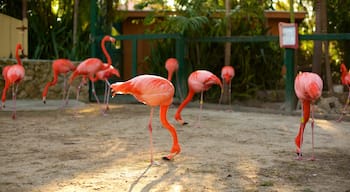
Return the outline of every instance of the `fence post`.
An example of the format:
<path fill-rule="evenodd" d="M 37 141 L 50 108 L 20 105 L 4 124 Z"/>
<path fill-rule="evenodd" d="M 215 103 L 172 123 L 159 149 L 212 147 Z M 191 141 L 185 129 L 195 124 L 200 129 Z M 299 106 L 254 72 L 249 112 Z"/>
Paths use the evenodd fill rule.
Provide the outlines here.
<path fill-rule="evenodd" d="M 132 77 L 135 77 L 137 74 L 137 42 L 138 44 L 137 38 L 133 38 L 132 41 Z"/>
<path fill-rule="evenodd" d="M 184 59 L 185 51 L 185 40 L 183 36 L 182 35 L 178 35 L 178 36 L 176 39 L 176 57 L 179 63 L 178 76 L 179 74 L 179 81 L 178 85 L 180 85 L 181 93 L 183 94 L 182 96 L 188 95 L 187 94 L 187 83 L 185 73 L 185 63 Z M 177 97 L 178 97 L 182 100 L 185 98 L 181 98 L 181 96 L 179 92 L 177 92 Z"/>
<path fill-rule="evenodd" d="M 95 0 L 91 0 L 90 3 L 90 23 L 91 21 L 90 28 L 90 33 L 91 49 L 91 53 L 92 57 L 96 57 L 96 26 L 97 8 L 96 2 Z"/>
<path fill-rule="evenodd" d="M 293 111 L 295 106 L 294 81 L 294 49 L 290 48 L 286 48 L 285 51 L 284 62 L 286 66 L 287 71 L 286 74 L 285 93 L 285 108 L 287 112 L 291 112 Z"/>

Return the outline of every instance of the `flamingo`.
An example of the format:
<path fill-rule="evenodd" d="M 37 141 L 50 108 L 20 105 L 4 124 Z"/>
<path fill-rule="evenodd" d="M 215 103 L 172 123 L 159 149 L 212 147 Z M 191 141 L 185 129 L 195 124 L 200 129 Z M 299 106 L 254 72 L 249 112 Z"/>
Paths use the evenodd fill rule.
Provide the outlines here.
<path fill-rule="evenodd" d="M 165 63 L 165 67 L 168 72 L 168 80 L 171 81 L 172 81 L 172 79 L 173 73 L 178 71 L 179 67 L 179 66 L 178 62 L 176 58 L 168 58 Z M 178 75 L 176 72 L 176 77 L 177 87 L 179 91 L 179 94 L 181 99 L 183 98 L 182 95 L 182 91 L 181 91 L 178 79 Z"/>
<path fill-rule="evenodd" d="M 105 111 L 109 110 L 109 105 L 108 107 L 109 100 L 110 90 L 109 88 L 110 84 L 108 80 L 109 77 L 110 79 L 113 75 L 119 77 L 120 77 L 120 74 L 118 70 L 116 69 L 111 65 L 108 69 L 102 70 L 97 72 L 95 78 L 94 77 L 93 82 L 97 82 L 95 81 L 100 80 L 105 81 L 105 87 L 104 98 L 104 102 L 106 106 Z M 103 64 L 106 65 L 108 64 Z"/>
<path fill-rule="evenodd" d="M 12 84 L 12 96 L 14 108 L 13 110 L 12 119 L 16 119 L 16 95 L 18 88 L 19 83 L 24 79 L 25 74 L 25 70 L 22 64 L 21 60 L 19 56 L 19 50 L 23 51 L 22 46 L 21 44 L 17 44 L 16 49 L 16 56 L 17 64 L 9 66 L 4 67 L 2 74 L 4 78 L 5 82 L 5 87 L 3 88 L 2 97 L 2 108 L 4 108 L 5 107 L 6 95 L 8 89 Z"/>
<path fill-rule="evenodd" d="M 350 102 L 350 71 L 348 71 L 344 63 L 342 63 L 340 67 L 341 75 L 341 83 L 346 86 L 348 87 L 349 91 L 348 90 L 348 95 L 345 105 L 343 109 L 343 112 L 337 121 L 339 122 L 342 119 L 345 112 Z"/>
<path fill-rule="evenodd" d="M 315 73 L 309 72 L 300 72 L 295 79 L 295 83 L 294 87 L 296 94 L 302 105 L 302 109 L 300 126 L 299 131 L 295 139 L 295 143 L 297 147 L 297 151 L 298 159 L 300 160 L 302 155 L 301 148 L 303 141 L 303 135 L 305 127 L 309 119 L 310 115 L 310 104 L 312 104 L 311 111 L 311 115 L 312 119 L 311 123 L 312 133 L 312 156 L 311 160 L 315 160 L 314 155 L 314 116 L 313 103 L 321 96 L 323 87 L 323 83 L 321 77 Z"/>
<path fill-rule="evenodd" d="M 70 60 L 66 59 L 56 59 L 58 60 L 54 60 L 52 64 L 53 74 L 53 79 L 52 81 L 47 83 L 44 88 L 42 94 L 42 99 L 44 104 L 46 104 L 46 98 L 48 91 L 49 87 L 57 84 L 58 76 L 58 75 L 63 74 L 64 78 L 63 99 L 64 100 L 66 92 L 66 74 L 71 71 L 73 71 L 77 68 L 76 67 Z"/>
<path fill-rule="evenodd" d="M 168 72 L 168 80 L 171 81 L 172 79 L 172 77 L 173 73 L 177 71 L 179 67 L 178 62 L 176 58 L 168 58 L 165 63 L 165 67 Z"/>
<path fill-rule="evenodd" d="M 202 110 L 203 100 L 203 92 L 208 90 L 211 86 L 215 84 L 219 85 L 222 90 L 222 84 L 219 78 L 212 73 L 206 70 L 198 70 L 191 73 L 188 79 L 188 83 L 189 91 L 187 96 L 180 105 L 177 110 L 175 115 L 175 119 L 179 124 L 184 125 L 188 123 L 184 121 L 181 116 L 181 112 L 186 105 L 190 102 L 193 97 L 195 93 L 197 93 L 201 92 L 200 105 L 200 111 Z M 200 123 L 200 115 L 199 113 L 198 120 L 198 126 Z"/>
<path fill-rule="evenodd" d="M 154 107 L 160 106 L 160 120 L 163 126 L 169 131 L 171 135 L 173 140 L 173 144 L 169 154 L 162 158 L 166 160 L 170 160 L 181 151 L 177 136 L 176 130 L 174 126 L 168 122 L 167 117 L 167 112 L 169 107 L 172 103 L 175 90 L 171 82 L 166 79 L 165 78 L 153 75 L 139 75 L 125 82 L 118 82 L 111 85 L 112 92 L 112 96 L 115 96 L 117 94 L 130 94 L 134 96 L 138 101 L 143 103 L 151 107 L 150 117 L 148 125 L 150 137 L 150 142 L 151 150 L 150 148 L 151 156 L 151 165 L 153 161 L 152 121 Z"/>
<path fill-rule="evenodd" d="M 223 82 L 227 85 L 228 85 L 228 90 L 230 95 L 229 100 L 229 104 L 231 104 L 231 82 L 233 77 L 235 76 L 235 72 L 233 67 L 231 66 L 224 66 L 221 71 L 221 77 Z M 220 102 L 218 103 L 221 103 L 223 95 L 223 91 L 220 98 Z"/>
<path fill-rule="evenodd" d="M 77 95 L 76 100 L 78 100 L 79 96 L 80 89 L 83 84 L 85 84 L 85 79 L 88 78 L 92 81 L 92 92 L 98 104 L 100 103 L 96 94 L 94 84 L 93 82 L 94 76 L 98 71 L 105 70 L 109 68 L 111 66 L 112 62 L 111 58 L 107 51 L 105 47 L 105 42 L 109 41 L 113 43 L 116 41 L 113 37 L 107 35 L 102 39 L 101 43 L 101 47 L 104 54 L 107 59 L 107 65 L 104 65 L 104 64 L 100 59 L 96 58 L 89 58 L 80 63 L 72 74 L 69 79 L 69 85 L 71 85 L 73 80 L 78 76 L 82 76 L 82 80 L 77 89 Z M 68 100 L 69 94 L 69 90 L 68 88 L 68 92 L 66 100 Z"/>

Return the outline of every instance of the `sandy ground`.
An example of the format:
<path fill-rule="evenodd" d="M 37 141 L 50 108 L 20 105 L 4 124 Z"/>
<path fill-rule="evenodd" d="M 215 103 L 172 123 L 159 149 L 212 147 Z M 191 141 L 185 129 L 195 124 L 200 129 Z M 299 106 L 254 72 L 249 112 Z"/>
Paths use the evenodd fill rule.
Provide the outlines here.
<path fill-rule="evenodd" d="M 11 111 L 0 111 L 0 192 L 69 192 L 160 191 L 221 191 L 225 192 L 236 191 L 302 191 L 309 192 L 332 191 L 341 192 L 350 191 L 350 121 L 344 121 L 339 123 L 334 120 L 317 118 L 315 122 L 315 161 L 308 160 L 312 153 L 311 146 L 311 131 L 309 123 L 305 133 L 303 153 L 303 160 L 296 160 L 294 139 L 299 127 L 299 116 L 251 110 L 242 111 L 234 106 L 230 108 L 209 108 L 204 104 L 200 127 L 195 126 L 198 118 L 199 109 L 197 104 L 184 109 L 182 115 L 189 124 L 185 126 L 177 125 L 173 118 L 177 106 L 171 106 L 168 115 L 170 122 L 176 126 L 180 144 L 182 148 L 182 152 L 171 161 L 162 160 L 162 156 L 168 153 L 172 144 L 170 133 L 160 125 L 157 108 L 153 120 L 153 134 L 156 164 L 150 167 L 149 136 L 147 126 L 150 108 L 141 104 L 113 104 L 105 117 L 100 112 L 101 106 L 94 104 L 70 104 L 78 107 L 58 108 L 59 102 L 44 107 L 39 100 L 31 110 L 19 109 L 16 120 L 11 120 Z"/>

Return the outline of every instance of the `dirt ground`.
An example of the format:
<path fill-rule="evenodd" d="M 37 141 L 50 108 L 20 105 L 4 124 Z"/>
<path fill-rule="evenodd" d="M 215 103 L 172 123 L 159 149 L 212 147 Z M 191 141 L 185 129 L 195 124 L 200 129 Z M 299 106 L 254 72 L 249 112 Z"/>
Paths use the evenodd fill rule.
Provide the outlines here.
<path fill-rule="evenodd" d="M 169 151 L 172 143 L 170 135 L 160 124 L 158 115 L 159 109 L 155 110 L 153 121 L 153 136 L 156 164 L 150 167 L 149 136 L 147 126 L 150 108 L 142 104 L 112 104 L 106 116 L 100 114 L 100 105 L 88 104 L 62 109 L 45 109 L 19 110 L 17 120 L 11 120 L 11 111 L 0 111 L 0 192 L 82 192 L 147 191 L 207 191 L 211 192 L 252 191 L 268 191 L 341 192 L 350 191 L 350 121 L 344 121 L 339 123 L 332 119 L 315 118 L 315 161 L 308 160 L 312 153 L 311 146 L 311 129 L 308 123 L 304 137 L 303 160 L 296 160 L 294 140 L 299 127 L 299 116 L 265 112 L 261 110 L 247 110 L 234 106 L 223 108 L 219 106 L 208 108 L 209 104 L 204 103 L 200 127 L 195 126 L 199 112 L 198 104 L 185 108 L 182 114 L 188 125 L 180 126 L 173 119 L 177 106 L 171 106 L 168 115 L 169 121 L 176 127 L 182 151 L 171 161 L 161 160 Z"/>

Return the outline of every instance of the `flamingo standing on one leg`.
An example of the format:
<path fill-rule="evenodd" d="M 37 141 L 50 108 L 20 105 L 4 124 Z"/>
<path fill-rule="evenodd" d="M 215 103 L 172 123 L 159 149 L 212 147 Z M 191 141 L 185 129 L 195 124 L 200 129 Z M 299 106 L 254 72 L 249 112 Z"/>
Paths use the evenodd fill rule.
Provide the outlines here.
<path fill-rule="evenodd" d="M 229 104 L 231 104 L 231 83 L 232 79 L 235 75 L 235 72 L 233 67 L 231 66 L 224 66 L 221 71 L 221 77 L 224 83 L 224 85 L 228 86 L 229 96 L 230 94 L 229 100 Z M 222 101 L 223 96 L 223 92 L 221 94 L 220 101 L 219 103 L 223 102 Z"/>
<path fill-rule="evenodd" d="M 168 129 L 173 139 L 173 144 L 169 154 L 162 159 L 171 160 L 176 155 L 180 152 L 180 148 L 175 127 L 168 122 L 167 117 L 167 112 L 169 107 L 172 103 L 175 90 L 171 82 L 164 78 L 158 76 L 152 75 L 140 75 L 129 80 L 125 82 L 118 82 L 111 85 L 112 92 L 113 96 L 116 94 L 130 94 L 134 96 L 137 100 L 151 107 L 150 117 L 148 125 L 150 135 L 151 157 L 151 163 L 153 163 L 153 157 L 152 124 L 153 110 L 155 106 L 160 106 L 160 120 L 163 126 Z"/>
<path fill-rule="evenodd" d="M 303 135 L 305 127 L 309 119 L 310 115 L 310 104 L 312 104 L 311 111 L 312 119 L 311 123 L 312 133 L 312 156 L 311 160 L 314 160 L 314 118 L 313 103 L 321 96 L 323 87 L 323 83 L 321 78 L 316 73 L 306 72 L 300 72 L 295 79 L 295 83 L 294 87 L 296 94 L 302 105 L 302 112 L 300 126 L 299 131 L 295 139 L 295 143 L 297 148 L 298 159 L 301 159 L 302 154 L 301 150 L 301 146 L 303 142 Z"/>
<path fill-rule="evenodd" d="M 97 72 L 95 78 L 94 77 L 93 82 L 97 82 L 95 81 L 100 80 L 105 81 L 105 86 L 104 99 L 104 103 L 106 106 L 105 111 L 109 110 L 109 106 L 108 105 L 109 101 L 110 89 L 110 84 L 108 80 L 110 78 L 114 75 L 118 77 L 120 77 L 120 74 L 118 70 L 116 69 L 111 65 L 108 69 L 102 70 Z M 107 65 L 106 63 L 105 65 Z"/>
<path fill-rule="evenodd" d="M 56 85 L 58 80 L 58 75 L 63 74 L 64 78 L 63 89 L 63 101 L 65 100 L 66 90 L 66 74 L 71 71 L 73 71 L 77 68 L 76 67 L 70 60 L 66 59 L 56 59 L 58 60 L 54 60 L 52 64 L 53 74 L 53 79 L 52 81 L 47 83 L 44 88 L 42 94 L 42 98 L 44 105 L 46 102 L 46 98 L 48 91 L 49 87 L 52 86 Z"/>
<path fill-rule="evenodd" d="M 350 102 L 350 71 L 348 71 L 344 63 L 342 63 L 340 67 L 341 75 L 341 83 L 346 86 L 349 90 L 348 92 L 348 96 L 344 107 L 340 117 L 339 117 L 337 121 L 340 122 L 342 120 L 344 113 L 345 113 L 348 106 Z"/>
<path fill-rule="evenodd" d="M 77 66 L 76 70 L 73 72 L 69 79 L 69 84 L 70 86 L 72 82 L 77 76 L 81 76 L 84 78 L 83 79 L 77 89 L 77 95 L 76 99 L 78 100 L 81 86 L 84 84 L 86 78 L 88 77 L 92 83 L 92 92 L 98 104 L 99 104 L 99 101 L 97 96 L 96 93 L 93 81 L 94 75 L 99 71 L 107 69 L 111 66 L 112 62 L 111 58 L 107 51 L 105 47 L 105 42 L 109 41 L 113 43 L 116 42 L 114 38 L 107 35 L 102 39 L 101 43 L 101 47 L 104 54 L 107 59 L 107 65 L 104 65 L 104 64 L 100 59 L 96 58 L 89 58 L 85 60 Z M 69 90 L 68 88 L 68 92 L 66 100 L 68 100 L 69 94 Z"/>
<path fill-rule="evenodd" d="M 211 86 L 215 84 L 219 85 L 222 90 L 222 84 L 219 78 L 212 73 L 206 70 L 198 70 L 191 73 L 188 79 L 188 83 L 189 91 L 187 96 L 183 102 L 181 103 L 176 112 L 175 116 L 175 120 L 182 125 L 184 125 L 188 123 L 184 121 L 181 116 L 181 112 L 186 105 L 190 102 L 193 97 L 195 93 L 197 93 L 201 92 L 200 105 L 200 111 L 202 110 L 203 100 L 203 92 L 208 90 Z M 200 115 L 202 114 L 199 114 L 198 119 L 198 125 L 200 125 Z"/>
<path fill-rule="evenodd" d="M 21 60 L 19 56 L 19 50 L 23 50 L 21 44 L 17 44 L 16 49 L 16 56 L 17 64 L 9 66 L 4 67 L 4 69 L 2 73 L 5 81 L 5 87 L 3 88 L 2 97 L 2 106 L 4 109 L 5 105 L 6 97 L 6 93 L 9 87 L 12 85 L 12 96 L 14 108 L 13 110 L 12 119 L 16 119 L 16 95 L 18 88 L 19 83 L 22 81 L 25 75 L 25 70 L 22 64 Z"/>

